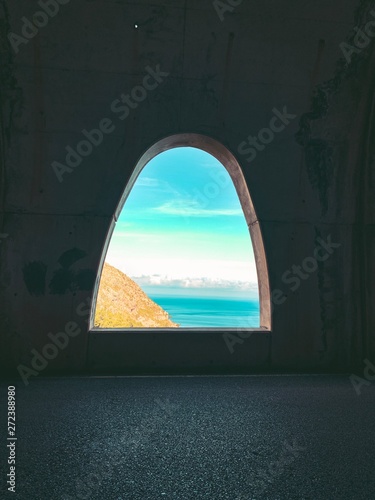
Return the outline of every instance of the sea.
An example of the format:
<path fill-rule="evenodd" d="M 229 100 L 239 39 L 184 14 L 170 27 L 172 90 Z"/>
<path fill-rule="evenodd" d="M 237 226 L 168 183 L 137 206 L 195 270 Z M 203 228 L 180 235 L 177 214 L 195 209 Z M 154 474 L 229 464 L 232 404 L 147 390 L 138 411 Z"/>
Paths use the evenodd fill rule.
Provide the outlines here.
<path fill-rule="evenodd" d="M 207 328 L 211 327 L 222 328 L 255 328 L 259 327 L 259 300 L 255 299 L 234 297 L 233 298 L 200 296 L 181 296 L 161 295 L 150 292 L 148 294 L 150 298 L 168 312 L 172 321 L 180 325 L 180 327 L 203 327 Z"/>

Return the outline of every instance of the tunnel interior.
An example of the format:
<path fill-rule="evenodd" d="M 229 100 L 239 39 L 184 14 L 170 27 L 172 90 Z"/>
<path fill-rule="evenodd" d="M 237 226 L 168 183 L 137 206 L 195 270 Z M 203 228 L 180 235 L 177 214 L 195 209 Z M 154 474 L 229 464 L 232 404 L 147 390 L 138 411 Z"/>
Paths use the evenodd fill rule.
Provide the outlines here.
<path fill-rule="evenodd" d="M 87 373 L 99 369 L 134 370 L 171 369 L 231 371 L 282 370 L 342 371 L 352 369 L 375 356 L 373 297 L 374 254 L 373 159 L 373 45 L 370 37 L 373 17 L 369 2 L 353 0 L 338 8 L 336 0 L 305 4 L 295 1 L 242 3 L 221 10 L 216 2 L 143 2 L 136 6 L 127 1 L 107 2 L 81 0 L 57 5 L 55 17 L 38 13 L 33 3 L 1 1 L 3 40 L 1 51 L 3 64 L 1 121 L 2 133 L 0 229 L 1 275 L 0 353 L 2 373 L 19 375 L 19 365 L 31 368 L 37 351 L 40 356 L 51 337 L 65 332 L 70 343 L 50 361 L 43 373 Z M 138 337 L 112 332 L 109 347 L 102 347 L 102 335 L 93 328 L 93 313 L 106 246 L 127 195 L 140 170 L 158 153 L 180 146 L 198 147 L 213 155 L 227 168 L 238 193 L 251 234 L 257 266 L 261 307 L 260 329 L 246 339 L 227 331 L 236 348 L 232 354 L 222 335 L 179 336 L 171 341 L 168 333 L 139 332 Z M 361 45 L 357 30 L 369 31 Z M 152 355 L 142 344 L 153 345 Z M 197 350 L 197 360 L 189 361 Z"/>
<path fill-rule="evenodd" d="M 311 500 L 360 500 L 375 498 L 374 465 L 375 303 L 375 13 L 373 0 L 97 0 L 0 0 L 0 426 L 3 438 L 0 448 L 0 497 L 24 500 L 56 499 L 157 500 Z M 210 154 L 225 167 L 237 192 L 251 239 L 256 263 L 260 305 L 259 328 L 96 328 L 94 318 L 100 279 L 110 241 L 125 202 L 143 168 L 159 154 L 183 147 L 198 148 Z"/>

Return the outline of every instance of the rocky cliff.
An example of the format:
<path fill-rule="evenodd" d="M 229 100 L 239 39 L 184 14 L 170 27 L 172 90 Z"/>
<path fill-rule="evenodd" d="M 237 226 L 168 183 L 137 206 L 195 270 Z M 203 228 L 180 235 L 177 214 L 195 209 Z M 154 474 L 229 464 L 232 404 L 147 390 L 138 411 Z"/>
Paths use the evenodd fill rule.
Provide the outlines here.
<path fill-rule="evenodd" d="M 111 265 L 105 263 L 103 269 L 98 294 L 95 319 L 95 327 L 104 328 L 158 327 L 177 327 L 180 326 L 170 320 L 168 313 L 148 297 L 138 285 L 126 275 Z"/>

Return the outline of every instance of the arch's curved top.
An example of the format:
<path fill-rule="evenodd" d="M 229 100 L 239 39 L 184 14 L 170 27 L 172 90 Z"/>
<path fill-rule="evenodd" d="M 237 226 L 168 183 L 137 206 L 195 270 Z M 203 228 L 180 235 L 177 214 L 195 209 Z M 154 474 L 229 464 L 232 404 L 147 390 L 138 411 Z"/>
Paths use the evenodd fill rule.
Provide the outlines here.
<path fill-rule="evenodd" d="M 181 147 L 192 147 L 203 150 L 217 159 L 227 170 L 236 189 L 250 234 L 252 242 L 258 278 L 260 309 L 260 329 L 271 330 L 271 302 L 267 262 L 260 225 L 252 201 L 248 187 L 241 168 L 233 154 L 221 143 L 207 136 L 191 133 L 184 133 L 166 137 L 153 145 L 142 155 L 134 169 L 114 214 L 111 226 L 106 239 L 98 272 L 92 305 L 90 324 L 90 329 L 93 328 L 99 282 L 105 258 L 115 225 L 126 201 L 139 175 L 145 166 L 156 156 L 170 149 Z"/>

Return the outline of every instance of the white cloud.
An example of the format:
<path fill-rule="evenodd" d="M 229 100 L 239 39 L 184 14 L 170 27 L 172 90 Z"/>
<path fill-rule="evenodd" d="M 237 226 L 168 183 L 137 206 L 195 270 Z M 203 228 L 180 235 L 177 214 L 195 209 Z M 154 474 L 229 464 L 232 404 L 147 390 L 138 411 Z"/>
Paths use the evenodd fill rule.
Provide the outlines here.
<path fill-rule="evenodd" d="M 185 288 L 196 288 L 233 289 L 247 291 L 258 291 L 258 286 L 256 282 L 233 280 L 202 278 L 195 278 L 173 279 L 172 277 L 164 275 L 144 275 L 140 276 L 131 276 L 140 286 L 153 286 L 151 285 Z"/>
<path fill-rule="evenodd" d="M 170 282 L 174 280 L 193 281 L 198 284 L 201 279 L 203 284 L 211 280 L 211 282 L 246 283 L 258 283 L 255 261 L 234 261 L 215 259 L 203 259 L 196 261 L 190 261 L 186 259 L 170 258 L 150 258 L 146 259 L 136 258 L 125 258 L 123 253 L 109 252 L 107 256 L 106 261 L 126 274 L 131 277 L 147 276 Z"/>
<path fill-rule="evenodd" d="M 154 178 L 145 177 L 141 177 L 136 180 L 136 184 L 137 186 L 146 187 L 159 187 L 160 185 L 160 183 L 158 179 Z"/>
<path fill-rule="evenodd" d="M 173 215 L 195 217 L 205 217 L 228 216 L 243 216 L 243 213 L 241 209 L 205 209 L 200 207 L 198 202 L 194 200 L 182 200 L 178 201 L 168 202 L 158 207 L 151 209 L 156 212 L 168 215 Z"/>
<path fill-rule="evenodd" d="M 115 239 L 120 238 L 125 238 L 129 240 L 133 238 L 137 240 L 137 242 L 150 242 L 154 243 L 158 241 L 163 241 L 163 234 L 158 235 L 154 233 L 149 232 L 149 233 L 146 232 L 128 231 L 117 230 L 117 227 L 114 236 Z"/>

